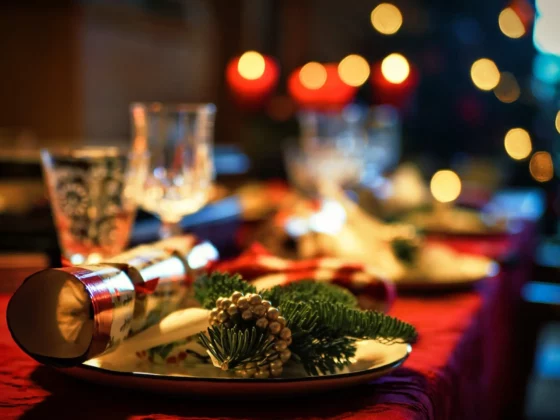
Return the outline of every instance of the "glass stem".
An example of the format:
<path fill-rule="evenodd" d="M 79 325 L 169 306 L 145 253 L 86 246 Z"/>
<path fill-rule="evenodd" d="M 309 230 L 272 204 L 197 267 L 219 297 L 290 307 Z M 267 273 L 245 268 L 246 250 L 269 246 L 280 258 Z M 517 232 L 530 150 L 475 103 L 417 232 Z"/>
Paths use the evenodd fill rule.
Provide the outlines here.
<path fill-rule="evenodd" d="M 180 235 L 182 232 L 181 225 L 180 227 L 180 222 L 176 222 L 162 221 L 160 226 L 159 233 L 160 239 L 166 239 L 171 237 Z"/>

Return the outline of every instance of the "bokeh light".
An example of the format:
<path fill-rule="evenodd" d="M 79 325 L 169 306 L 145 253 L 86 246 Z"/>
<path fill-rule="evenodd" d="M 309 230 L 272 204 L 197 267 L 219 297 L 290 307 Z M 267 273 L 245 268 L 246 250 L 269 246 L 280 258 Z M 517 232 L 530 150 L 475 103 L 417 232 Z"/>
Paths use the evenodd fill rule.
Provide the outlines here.
<path fill-rule="evenodd" d="M 558 111 L 558 112 L 555 119 L 555 125 L 556 129 L 560 134 L 560 111 Z"/>
<path fill-rule="evenodd" d="M 552 179 L 554 175 L 553 162 L 550 153 L 543 151 L 539 151 L 534 154 L 531 158 L 529 165 L 530 174 L 536 181 L 541 182 L 546 182 Z"/>
<path fill-rule="evenodd" d="M 461 192 L 461 181 L 458 175 L 454 172 L 450 170 L 440 170 L 433 175 L 430 184 L 430 189 L 433 196 L 437 201 L 444 203 L 453 201 L 457 199 Z"/>
<path fill-rule="evenodd" d="M 362 57 L 352 53 L 343 59 L 338 66 L 338 73 L 341 80 L 348 85 L 356 87 L 363 85 L 368 80 L 370 73 L 370 67 L 368 62 Z"/>
<path fill-rule="evenodd" d="M 525 28 L 521 19 L 517 13 L 510 7 L 506 7 L 500 14 L 498 20 L 499 25 L 500 29 L 507 37 L 516 39 L 521 37 L 526 33 Z"/>
<path fill-rule="evenodd" d="M 506 72 L 502 72 L 500 76 L 500 80 L 494 91 L 495 96 L 503 103 L 513 103 L 519 98 L 520 94 L 520 88 L 516 78 L 512 73 Z"/>
<path fill-rule="evenodd" d="M 254 80 L 258 79 L 264 75 L 265 69 L 265 61 L 263 56 L 259 53 L 255 51 L 248 51 L 243 54 L 239 59 L 237 68 L 240 75 L 244 78 L 248 80 Z"/>
<path fill-rule="evenodd" d="M 486 58 L 482 58 L 474 62 L 471 68 L 471 76 L 472 80 L 476 87 L 482 90 L 488 91 L 493 89 L 499 84 L 500 80 L 500 73 L 495 63 L 491 60 Z"/>
<path fill-rule="evenodd" d="M 405 57 L 397 53 L 393 53 L 388 56 L 382 61 L 381 68 L 382 73 L 386 80 L 394 84 L 400 84 L 406 80 L 410 73 L 410 67 L 408 62 Z"/>
<path fill-rule="evenodd" d="M 558 6 L 559 4 L 557 0 L 536 0 L 536 7 L 538 11 L 535 20 L 533 34 L 533 41 L 536 48 L 541 52 L 554 55 L 560 55 L 560 47 L 558 25 Z"/>
<path fill-rule="evenodd" d="M 301 83 L 305 88 L 313 90 L 320 89 L 325 83 L 327 79 L 327 73 L 325 67 L 321 64 L 317 62 L 309 62 L 301 68 L 299 74 L 299 78 Z"/>
<path fill-rule="evenodd" d="M 508 155 L 515 160 L 519 160 L 527 158 L 530 154 L 532 150 L 532 144 L 531 139 L 529 133 L 525 130 L 521 128 L 513 128 L 508 131 L 505 137 L 504 142 L 505 149 Z"/>
<path fill-rule="evenodd" d="M 401 12 L 395 5 L 387 3 L 382 3 L 375 7 L 371 14 L 371 22 L 374 28 L 379 32 L 386 35 L 395 34 L 399 30 L 402 25 L 403 20 Z"/>

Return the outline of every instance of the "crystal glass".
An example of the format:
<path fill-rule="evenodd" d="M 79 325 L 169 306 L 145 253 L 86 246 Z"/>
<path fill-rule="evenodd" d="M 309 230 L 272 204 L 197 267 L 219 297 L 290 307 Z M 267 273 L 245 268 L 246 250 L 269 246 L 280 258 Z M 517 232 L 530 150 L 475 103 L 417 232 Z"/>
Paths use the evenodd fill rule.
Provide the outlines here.
<path fill-rule="evenodd" d="M 305 111 L 299 114 L 300 132 L 300 138 L 286 141 L 284 149 L 285 164 L 290 181 L 298 188 L 308 194 L 320 197 L 326 188 L 333 187 L 342 188 L 359 183 L 364 169 L 364 158 L 363 154 L 367 139 L 366 133 L 359 123 L 358 115 L 350 108 L 342 112 L 325 113 L 310 111 Z"/>
<path fill-rule="evenodd" d="M 73 264 L 77 264 L 85 262 L 94 263 L 122 252 L 127 245 L 135 216 L 137 206 L 135 198 L 141 190 L 146 174 L 149 159 L 145 153 L 132 153 L 113 147 L 84 148 L 71 149 L 41 149 L 41 159 L 55 224 L 63 258 Z"/>
<path fill-rule="evenodd" d="M 381 105 L 364 110 L 360 114 L 360 124 L 363 128 L 366 134 L 366 141 L 364 149 L 364 158 L 365 164 L 362 182 L 365 186 L 373 187 L 379 183 L 379 179 L 383 177 L 385 172 L 392 169 L 398 164 L 401 157 L 401 123 L 399 114 L 397 109 L 389 105 Z"/>
<path fill-rule="evenodd" d="M 162 222 L 160 236 L 164 238 L 180 233 L 180 222 L 184 216 L 197 212 L 206 204 L 210 196 L 215 175 L 213 155 L 213 141 L 214 121 L 216 109 L 213 104 L 173 104 L 151 103 L 133 103 L 130 108 L 133 134 L 133 149 L 137 151 L 149 151 L 151 158 L 150 167 L 143 191 L 138 197 L 141 207 L 159 217 Z"/>

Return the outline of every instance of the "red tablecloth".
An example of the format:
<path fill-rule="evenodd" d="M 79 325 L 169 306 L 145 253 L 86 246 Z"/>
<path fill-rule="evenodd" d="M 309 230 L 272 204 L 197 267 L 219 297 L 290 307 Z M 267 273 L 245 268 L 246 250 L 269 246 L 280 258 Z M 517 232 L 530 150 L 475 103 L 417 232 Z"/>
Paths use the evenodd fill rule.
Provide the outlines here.
<path fill-rule="evenodd" d="M 0 294 L 0 418 L 97 418 L 112 419 L 229 418 L 272 419 L 305 418 L 368 419 L 496 419 L 502 407 L 508 400 L 512 376 L 511 361 L 514 353 L 512 315 L 519 296 L 519 290 L 527 275 L 526 265 L 520 263 L 514 267 L 503 270 L 500 276 L 480 283 L 476 290 L 453 294 L 418 297 L 400 297 L 395 304 L 392 314 L 416 325 L 420 334 L 420 338 L 407 362 L 392 374 L 364 386 L 317 396 L 274 401 L 223 401 L 218 398 L 214 401 L 195 400 L 187 398 L 168 398 L 116 389 L 104 388 L 68 377 L 50 368 L 39 365 L 19 350 L 12 341 L 6 326 L 5 311 L 9 296 Z"/>

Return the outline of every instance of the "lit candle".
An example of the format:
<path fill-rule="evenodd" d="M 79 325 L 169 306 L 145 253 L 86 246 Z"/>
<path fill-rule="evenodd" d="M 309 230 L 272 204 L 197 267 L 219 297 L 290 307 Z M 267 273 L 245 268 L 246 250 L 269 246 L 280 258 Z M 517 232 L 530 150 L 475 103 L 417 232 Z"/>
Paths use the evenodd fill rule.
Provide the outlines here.
<path fill-rule="evenodd" d="M 279 66 L 273 58 L 261 54 L 255 51 L 248 51 L 239 57 L 232 59 L 228 64 L 226 70 L 226 79 L 236 101 L 242 106 L 249 108 L 257 108 L 263 106 L 266 101 L 276 86 L 279 78 Z"/>
<path fill-rule="evenodd" d="M 400 54 L 395 53 L 389 55 L 379 63 L 372 66 L 371 81 L 376 102 L 380 104 L 390 104 L 395 106 L 401 108 L 407 104 L 411 97 L 414 89 L 417 85 L 418 77 L 417 71 L 413 68 L 405 57 Z"/>
<path fill-rule="evenodd" d="M 339 75 L 338 68 L 338 64 L 333 63 L 325 64 L 324 65 L 316 62 L 311 62 L 293 71 L 288 80 L 288 89 L 290 94 L 300 107 L 311 109 L 324 110 L 334 110 L 341 109 L 346 105 L 351 102 L 357 91 L 356 87 L 350 86 L 342 81 Z"/>

